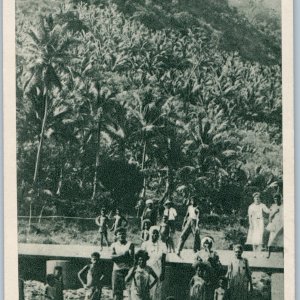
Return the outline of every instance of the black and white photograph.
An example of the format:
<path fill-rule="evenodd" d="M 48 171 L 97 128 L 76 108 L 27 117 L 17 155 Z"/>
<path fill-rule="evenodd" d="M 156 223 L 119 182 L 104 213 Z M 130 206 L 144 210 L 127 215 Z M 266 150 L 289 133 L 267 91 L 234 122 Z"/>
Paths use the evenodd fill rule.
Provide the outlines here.
<path fill-rule="evenodd" d="M 10 188 L 6 189 L 5 203 L 14 210 L 12 227 L 6 226 L 5 234 L 15 241 L 17 251 L 15 264 L 14 293 L 19 300 L 284 300 L 294 299 L 293 264 L 294 252 L 293 170 L 292 120 L 292 70 L 284 71 L 291 60 L 285 47 L 292 47 L 292 38 L 283 25 L 292 1 L 282 0 L 15 0 L 11 40 L 15 43 L 12 49 L 12 98 L 6 99 L 5 108 L 12 115 L 11 127 L 5 128 L 4 143 L 12 147 L 3 157 L 14 157 L 13 163 L 7 164 L 4 175 L 12 172 L 14 192 L 8 197 Z"/>

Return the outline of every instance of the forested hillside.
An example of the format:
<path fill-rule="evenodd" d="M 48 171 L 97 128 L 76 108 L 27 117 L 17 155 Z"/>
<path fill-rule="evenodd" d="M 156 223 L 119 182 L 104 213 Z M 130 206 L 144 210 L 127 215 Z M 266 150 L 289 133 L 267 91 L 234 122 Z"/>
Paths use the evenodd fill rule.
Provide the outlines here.
<path fill-rule="evenodd" d="M 56 1 L 27 5 L 22 1 L 17 3 L 17 23 L 16 34 L 17 56 L 17 126 L 18 208 L 20 214 L 58 214 L 69 216 L 94 216 L 101 206 L 126 208 L 131 213 L 139 198 L 152 198 L 158 201 L 170 197 L 178 204 L 193 196 L 201 201 L 203 209 L 208 204 L 229 214 L 233 209 L 245 212 L 253 191 L 260 190 L 265 201 L 282 189 L 281 66 L 280 30 L 271 30 L 270 24 L 254 23 L 223 1 L 193 0 L 166 1 L 142 0 L 88 1 L 84 4 L 74 0 L 66 4 Z"/>

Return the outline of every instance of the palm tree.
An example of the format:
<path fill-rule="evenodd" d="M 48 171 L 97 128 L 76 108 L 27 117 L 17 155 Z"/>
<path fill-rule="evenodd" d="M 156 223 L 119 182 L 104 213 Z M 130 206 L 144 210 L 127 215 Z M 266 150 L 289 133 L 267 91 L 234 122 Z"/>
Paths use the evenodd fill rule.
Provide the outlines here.
<path fill-rule="evenodd" d="M 66 63 L 69 59 L 68 50 L 73 42 L 70 35 L 68 35 L 65 29 L 65 25 L 55 25 L 51 14 L 45 17 L 40 17 L 38 27 L 29 31 L 29 38 L 24 56 L 28 58 L 28 70 L 23 73 L 25 78 L 24 91 L 25 95 L 29 96 L 33 94 L 39 97 L 44 111 L 41 124 L 38 147 L 36 156 L 33 180 L 33 186 L 37 184 L 40 166 L 40 162 L 44 136 L 46 126 L 49 113 L 54 105 L 54 98 L 59 96 L 59 92 L 62 88 L 62 82 L 60 77 L 62 71 L 67 71 Z"/>

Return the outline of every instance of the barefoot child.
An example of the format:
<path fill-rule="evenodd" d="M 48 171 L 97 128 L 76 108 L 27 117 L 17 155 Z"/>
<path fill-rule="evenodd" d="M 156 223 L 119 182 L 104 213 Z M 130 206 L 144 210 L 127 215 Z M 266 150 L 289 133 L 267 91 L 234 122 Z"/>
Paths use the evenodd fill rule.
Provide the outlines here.
<path fill-rule="evenodd" d="M 62 273 L 62 267 L 60 266 L 55 266 L 54 269 L 54 273 L 53 273 L 59 287 L 58 292 L 59 290 L 58 294 L 58 298 L 59 300 L 63 300 L 64 299 L 63 294 L 63 289 L 64 289 Z"/>
<path fill-rule="evenodd" d="M 135 262 L 134 266 L 129 270 L 128 274 L 125 279 L 126 283 L 131 281 L 130 296 L 130 300 L 150 300 L 150 290 L 157 282 L 158 278 L 156 274 L 151 267 L 147 266 L 147 261 L 149 257 L 147 252 L 143 250 L 139 250 L 135 256 Z M 151 283 L 151 276 L 154 279 Z"/>
<path fill-rule="evenodd" d="M 96 217 L 95 221 L 98 226 L 99 226 L 100 244 L 100 250 L 104 249 L 103 248 L 103 242 L 105 238 L 106 242 L 107 246 L 109 246 L 109 245 L 107 233 L 108 229 L 108 217 L 107 217 L 105 208 L 103 208 L 102 207 L 100 216 Z"/>
<path fill-rule="evenodd" d="M 229 294 L 227 288 L 227 282 L 226 278 L 222 277 L 219 280 L 219 286 L 216 290 L 215 288 L 214 296 L 214 300 L 229 300 Z"/>
<path fill-rule="evenodd" d="M 222 264 L 220 263 L 219 256 L 217 252 L 213 250 L 213 246 L 214 240 L 211 236 L 206 236 L 201 240 L 201 244 L 203 249 L 197 252 L 196 257 L 196 261 L 202 261 L 207 263 L 210 265 L 212 273 L 212 283 L 214 286 L 215 289 L 218 285 L 219 278 L 221 274 L 222 270 Z"/>
<path fill-rule="evenodd" d="M 101 298 L 102 285 L 101 282 L 104 276 L 103 273 L 103 268 L 100 262 L 100 254 L 97 252 L 95 252 L 91 254 L 91 264 L 86 265 L 83 269 L 78 272 L 78 277 L 82 285 L 85 289 L 86 293 L 85 296 L 85 300 L 100 300 Z M 86 273 L 86 279 L 82 278 L 84 273 Z"/>
<path fill-rule="evenodd" d="M 253 289 L 251 275 L 251 273 L 247 259 L 242 257 L 243 250 L 242 246 L 238 244 L 234 248 L 234 254 L 235 256 L 229 265 L 228 268 L 227 278 L 229 279 L 229 284 L 230 300 L 248 300 L 248 295 L 249 285 L 251 292 Z"/>
<path fill-rule="evenodd" d="M 161 241 L 165 243 L 168 251 L 168 253 L 175 252 L 174 243 L 173 241 L 171 229 L 168 220 L 168 216 L 164 215 L 163 218 L 163 220 L 160 226 L 160 231 Z"/>
<path fill-rule="evenodd" d="M 61 300 L 60 296 L 62 292 L 60 289 L 61 289 L 61 287 L 58 281 L 56 280 L 54 275 L 52 274 L 48 274 L 46 278 L 46 284 L 47 282 L 45 289 L 45 299 L 48 300 L 48 299 L 55 300 Z"/>
<path fill-rule="evenodd" d="M 213 287 L 210 281 L 210 266 L 206 263 L 201 262 L 197 262 L 194 266 L 196 272 L 190 282 L 190 300 L 213 300 L 214 292 Z"/>
<path fill-rule="evenodd" d="M 148 241 L 150 236 L 149 232 L 151 224 L 151 221 L 149 219 L 145 219 L 144 221 L 143 219 L 142 228 L 141 235 L 141 239 L 143 242 Z"/>

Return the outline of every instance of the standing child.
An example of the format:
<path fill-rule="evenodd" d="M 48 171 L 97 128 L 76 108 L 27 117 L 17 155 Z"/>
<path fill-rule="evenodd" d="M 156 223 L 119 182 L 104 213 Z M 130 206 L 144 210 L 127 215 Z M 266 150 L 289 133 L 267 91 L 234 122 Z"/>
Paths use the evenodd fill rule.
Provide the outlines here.
<path fill-rule="evenodd" d="M 227 288 L 227 282 L 226 278 L 222 277 L 219 280 L 219 286 L 216 290 L 215 288 L 214 296 L 214 300 L 228 300 L 230 299 L 229 294 Z"/>
<path fill-rule="evenodd" d="M 196 272 L 190 282 L 190 300 L 213 300 L 214 294 L 213 288 L 211 283 L 210 280 L 210 267 L 208 264 L 201 262 L 197 262 L 194 266 Z"/>
<path fill-rule="evenodd" d="M 157 282 L 158 278 L 156 274 L 151 267 L 147 266 L 147 261 L 149 257 L 147 252 L 143 250 L 139 250 L 135 256 L 135 265 L 129 270 L 128 274 L 125 279 L 126 283 L 127 282 L 131 281 L 130 300 L 150 300 L 150 290 Z M 154 279 L 151 283 L 151 276 Z"/>
<path fill-rule="evenodd" d="M 83 269 L 79 271 L 78 276 L 78 277 L 86 292 L 85 299 L 86 300 L 100 300 L 101 298 L 102 285 L 101 282 L 104 276 L 103 274 L 103 270 L 102 266 L 100 262 L 100 254 L 97 252 L 95 252 L 91 254 L 91 264 L 86 265 Z M 85 272 L 86 274 L 86 280 L 84 280 L 83 276 L 82 276 Z"/>
<path fill-rule="evenodd" d="M 57 281 L 57 285 L 59 286 L 58 292 L 59 291 L 58 295 L 58 299 L 61 300 L 63 300 L 64 299 L 63 294 L 63 289 L 64 289 L 62 273 L 62 267 L 60 266 L 55 266 L 54 269 L 54 276 Z"/>
<path fill-rule="evenodd" d="M 173 240 L 171 234 L 171 229 L 168 220 L 168 216 L 164 215 L 163 218 L 163 220 L 160 226 L 160 231 L 161 241 L 165 243 L 168 251 L 168 253 L 175 252 Z"/>
<path fill-rule="evenodd" d="M 234 247 L 234 252 L 235 256 L 229 265 L 228 268 L 227 278 L 229 279 L 229 284 L 230 300 L 248 300 L 248 290 L 250 285 L 251 292 L 253 289 L 251 275 L 251 273 L 247 259 L 242 257 L 243 250 L 242 246 L 239 244 Z"/>
<path fill-rule="evenodd" d="M 108 217 L 107 217 L 105 208 L 103 208 L 102 207 L 100 216 L 96 217 L 95 221 L 98 226 L 99 226 L 100 244 L 100 252 L 103 248 L 103 244 L 104 238 L 106 241 L 107 246 L 109 246 L 108 235 L 107 237 L 108 225 Z"/>
<path fill-rule="evenodd" d="M 212 273 L 211 275 L 212 277 L 212 283 L 215 289 L 218 285 L 219 278 L 222 272 L 222 265 L 219 259 L 219 256 L 217 252 L 213 250 L 213 246 L 214 240 L 211 236 L 206 236 L 201 240 L 201 244 L 203 249 L 197 252 L 196 257 L 196 262 L 198 261 L 202 261 L 207 263 L 210 265 Z"/>
<path fill-rule="evenodd" d="M 121 227 L 125 227 L 129 224 L 128 223 L 127 219 L 123 216 L 118 208 L 117 208 L 115 213 L 114 218 L 113 216 L 114 221 L 113 225 L 110 230 L 115 234 L 116 230 Z"/>
<path fill-rule="evenodd" d="M 53 274 L 48 274 L 46 278 L 45 297 L 45 299 L 58 300 L 60 300 L 60 298 L 59 298 L 62 291 L 60 290 L 60 286 L 58 282 Z"/>
<path fill-rule="evenodd" d="M 150 231 L 151 221 L 149 219 L 145 219 L 144 221 L 143 219 L 142 228 L 141 235 L 141 239 L 144 243 L 144 241 L 148 241 L 150 236 L 149 229 Z"/>

